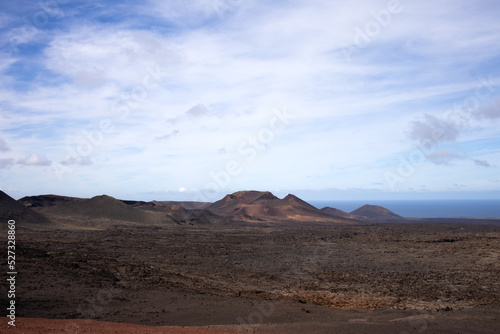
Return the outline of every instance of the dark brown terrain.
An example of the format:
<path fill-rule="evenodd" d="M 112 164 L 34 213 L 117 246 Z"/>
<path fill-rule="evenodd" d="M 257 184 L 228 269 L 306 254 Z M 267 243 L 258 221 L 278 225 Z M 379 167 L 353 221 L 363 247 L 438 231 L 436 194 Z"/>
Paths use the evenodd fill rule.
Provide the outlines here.
<path fill-rule="evenodd" d="M 398 215 L 385 208 L 375 205 L 371 205 L 367 204 L 349 213 L 339 210 L 335 208 L 327 207 L 321 209 L 321 211 L 333 216 L 336 216 L 350 219 L 354 219 L 360 221 L 380 221 L 384 222 L 393 221 L 402 222 L 406 220 L 405 218 Z"/>
<path fill-rule="evenodd" d="M 55 196 L 29 197 L 16 201 L 2 193 L 2 220 L 12 219 L 10 211 L 14 212 L 17 226 L 17 313 L 19 326 L 14 330 L 2 324 L 0 332 L 47 333 L 312 333 L 495 333 L 500 326 L 500 223 L 496 219 L 401 220 L 402 224 L 392 219 L 390 223 L 358 220 L 361 215 L 347 218 L 329 215 L 292 195 L 280 199 L 268 192 L 239 192 L 203 208 L 189 209 L 182 202 L 157 205 L 119 200 L 106 196 L 83 199 Z M 374 212 L 387 215 L 385 210 L 371 208 Z M 1 297 L 2 307 L 7 304 L 4 293 Z M 7 235 L 5 222 L 2 234 Z"/>
<path fill-rule="evenodd" d="M 23 221 L 27 224 L 37 224 L 39 225 L 52 223 L 46 217 L 26 207 L 21 203 L 15 200 L 0 190 L 0 217 L 2 218 L 2 222 L 5 226 L 9 219 Z"/>
<path fill-rule="evenodd" d="M 344 211 L 334 208 L 329 207 L 325 207 L 321 209 L 321 211 L 333 216 L 343 217 L 344 218 L 354 219 L 357 218 L 353 215 Z"/>

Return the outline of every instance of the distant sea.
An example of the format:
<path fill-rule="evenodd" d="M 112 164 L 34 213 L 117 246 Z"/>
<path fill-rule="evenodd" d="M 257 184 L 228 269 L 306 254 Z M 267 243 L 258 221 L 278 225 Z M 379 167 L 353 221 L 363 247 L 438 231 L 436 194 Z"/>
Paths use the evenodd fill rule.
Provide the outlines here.
<path fill-rule="evenodd" d="M 363 200 L 365 201 L 353 200 L 323 201 L 309 201 L 309 203 L 320 209 L 327 206 L 342 210 L 346 212 L 350 212 L 366 204 L 377 205 L 384 207 L 397 214 L 404 217 L 421 218 L 456 217 L 500 218 L 500 200 L 478 200 L 473 200 Z"/>

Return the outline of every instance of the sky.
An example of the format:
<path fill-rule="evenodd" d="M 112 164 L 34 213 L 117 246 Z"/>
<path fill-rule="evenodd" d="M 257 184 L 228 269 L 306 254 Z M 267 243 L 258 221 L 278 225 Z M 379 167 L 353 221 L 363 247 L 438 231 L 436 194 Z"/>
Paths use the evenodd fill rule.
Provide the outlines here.
<path fill-rule="evenodd" d="M 390 1 L 366 0 L 321 0 L 299 1 L 218 0 L 80 1 L 56 0 L 28 1 L 0 2 L 0 188 L 16 199 L 28 195 L 51 194 L 84 197 L 106 194 L 122 199 L 215 201 L 228 193 L 250 189 L 271 191 L 281 197 L 290 192 L 311 200 L 365 199 L 500 198 L 500 3 L 495 0 Z"/>

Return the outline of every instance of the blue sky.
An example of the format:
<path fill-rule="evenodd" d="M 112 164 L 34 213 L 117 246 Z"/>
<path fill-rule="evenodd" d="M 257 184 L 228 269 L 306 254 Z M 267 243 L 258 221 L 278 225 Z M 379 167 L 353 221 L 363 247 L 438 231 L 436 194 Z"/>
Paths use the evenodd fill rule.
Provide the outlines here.
<path fill-rule="evenodd" d="M 496 0 L 464 1 L 331 1 L 155 0 L 140 2 L 43 0 L 0 3 L 0 188 L 14 197 L 49 193 L 87 197 L 105 193 L 123 199 L 164 200 L 169 199 L 214 201 L 227 193 L 247 189 L 270 190 L 281 196 L 291 192 L 309 199 L 500 198 L 500 4 Z"/>

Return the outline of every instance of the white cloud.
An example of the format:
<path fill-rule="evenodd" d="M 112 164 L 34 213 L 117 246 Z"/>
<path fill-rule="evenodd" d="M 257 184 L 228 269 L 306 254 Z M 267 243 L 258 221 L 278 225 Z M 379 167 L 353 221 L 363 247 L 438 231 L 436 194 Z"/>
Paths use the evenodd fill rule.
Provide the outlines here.
<path fill-rule="evenodd" d="M 30 166 L 50 166 L 52 162 L 43 155 L 39 155 L 34 153 L 23 159 L 19 160 L 17 163 L 21 165 Z"/>

